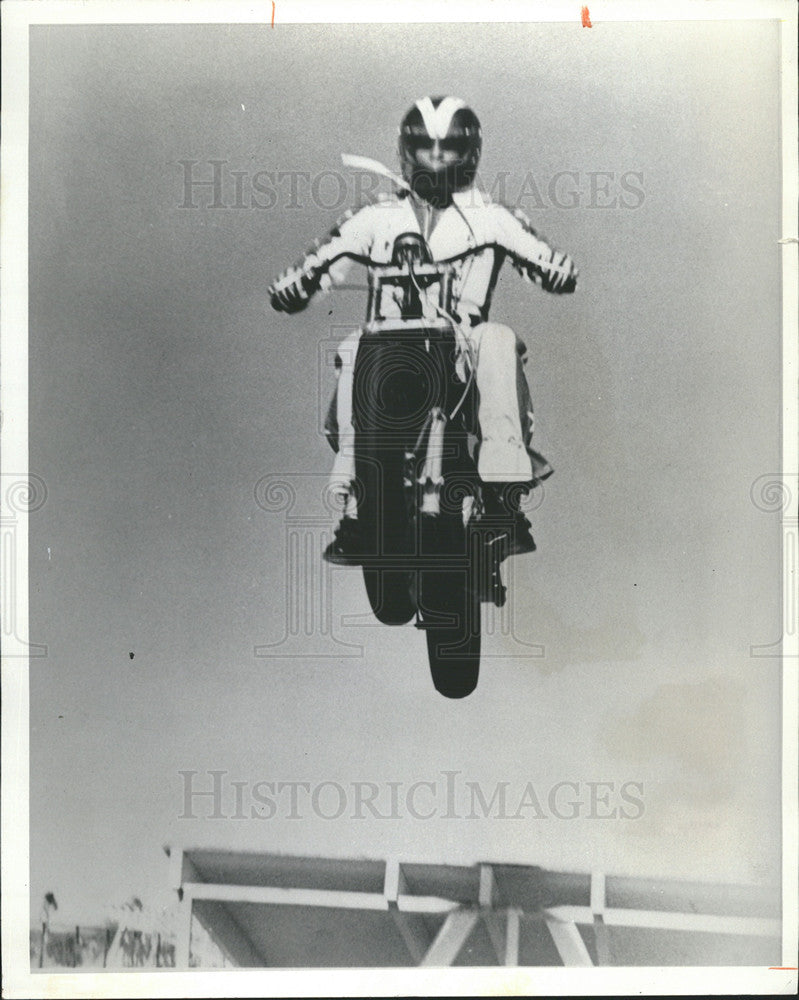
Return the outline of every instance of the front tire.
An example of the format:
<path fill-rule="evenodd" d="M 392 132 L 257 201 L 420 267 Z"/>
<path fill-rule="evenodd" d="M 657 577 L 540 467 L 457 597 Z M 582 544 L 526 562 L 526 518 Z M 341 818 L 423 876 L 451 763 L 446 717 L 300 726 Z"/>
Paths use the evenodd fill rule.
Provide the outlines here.
<path fill-rule="evenodd" d="M 408 564 L 407 549 L 407 513 L 402 481 L 401 462 L 398 452 L 386 449 L 382 455 L 375 449 L 370 456 L 362 453 L 367 449 L 363 448 L 355 463 L 359 487 L 358 509 L 367 562 L 363 569 L 364 582 L 371 609 L 378 620 L 385 625 L 404 625 L 414 616 L 416 608 L 411 593 L 412 573 L 401 564 Z M 395 564 L 389 568 L 379 565 L 380 560 Z"/>
<path fill-rule="evenodd" d="M 389 570 L 363 567 L 364 583 L 371 608 L 376 618 L 382 623 L 388 625 L 403 625 L 408 623 L 414 615 L 416 610 L 410 594 L 411 582 L 411 574 L 400 570 Z"/>

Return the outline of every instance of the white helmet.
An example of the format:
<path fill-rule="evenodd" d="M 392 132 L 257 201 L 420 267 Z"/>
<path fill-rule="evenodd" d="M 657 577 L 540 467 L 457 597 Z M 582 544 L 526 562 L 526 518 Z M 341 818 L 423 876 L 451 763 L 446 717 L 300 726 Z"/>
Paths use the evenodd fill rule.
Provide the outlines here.
<path fill-rule="evenodd" d="M 425 97 L 417 100 L 404 117 L 400 125 L 399 152 L 403 177 L 420 197 L 435 204 L 447 204 L 453 192 L 467 188 L 473 183 L 481 153 L 482 139 L 480 123 L 475 113 L 460 98 L 451 97 Z M 421 150 L 432 150 L 437 144 L 442 151 L 458 154 L 456 160 L 438 168 L 420 164 L 417 155 Z"/>

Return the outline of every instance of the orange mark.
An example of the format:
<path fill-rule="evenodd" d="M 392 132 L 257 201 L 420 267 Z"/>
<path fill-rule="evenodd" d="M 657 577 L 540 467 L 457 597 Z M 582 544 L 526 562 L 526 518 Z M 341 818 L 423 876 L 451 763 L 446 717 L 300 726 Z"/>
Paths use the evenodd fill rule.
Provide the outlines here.
<path fill-rule="evenodd" d="M 799 971 L 796 967 L 769 967 L 769 971 Z"/>
<path fill-rule="evenodd" d="M 275 0 L 272 0 L 272 6 L 271 25 L 272 29 L 274 27 L 275 13 Z"/>
<path fill-rule="evenodd" d="M 581 18 L 583 27 L 591 28 L 592 24 L 590 18 L 589 8 L 587 6 L 583 6 L 581 10 Z"/>

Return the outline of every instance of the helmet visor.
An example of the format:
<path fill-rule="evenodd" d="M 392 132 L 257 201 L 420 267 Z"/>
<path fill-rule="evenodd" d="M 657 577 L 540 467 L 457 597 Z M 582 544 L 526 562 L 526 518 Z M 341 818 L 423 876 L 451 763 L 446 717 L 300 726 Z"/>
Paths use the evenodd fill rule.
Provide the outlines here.
<path fill-rule="evenodd" d="M 418 154 L 422 154 L 421 161 L 429 163 L 431 157 L 441 156 L 440 167 L 463 162 L 470 154 L 470 144 L 467 137 L 449 137 L 439 140 L 434 140 L 428 136 L 423 137 L 416 137 L 409 143 L 411 155 L 419 162 Z"/>

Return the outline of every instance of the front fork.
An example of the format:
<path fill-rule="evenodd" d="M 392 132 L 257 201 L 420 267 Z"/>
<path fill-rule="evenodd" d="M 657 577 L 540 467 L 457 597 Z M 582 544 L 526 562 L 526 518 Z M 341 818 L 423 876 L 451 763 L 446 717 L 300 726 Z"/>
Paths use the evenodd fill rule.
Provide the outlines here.
<path fill-rule="evenodd" d="M 434 407 L 431 411 L 428 422 L 429 427 L 425 457 L 417 482 L 421 489 L 420 512 L 424 515 L 434 516 L 440 514 L 440 494 L 443 483 L 442 465 L 446 417 L 441 407 Z"/>

